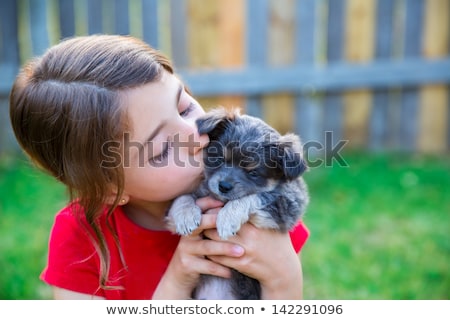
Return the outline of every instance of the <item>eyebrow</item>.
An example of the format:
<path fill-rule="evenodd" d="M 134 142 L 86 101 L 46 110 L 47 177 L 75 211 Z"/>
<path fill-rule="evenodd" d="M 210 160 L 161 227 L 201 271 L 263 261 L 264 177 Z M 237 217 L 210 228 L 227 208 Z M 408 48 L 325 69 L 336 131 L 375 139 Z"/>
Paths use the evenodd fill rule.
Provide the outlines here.
<path fill-rule="evenodd" d="M 177 91 L 176 98 L 175 102 L 176 102 L 175 106 L 177 107 L 181 97 L 181 95 L 184 89 L 184 87 L 181 82 L 179 82 Z"/>
<path fill-rule="evenodd" d="M 148 137 L 148 138 L 144 140 L 144 144 L 139 146 L 139 152 L 141 152 L 148 144 L 151 141 L 160 133 L 161 129 L 165 126 L 166 122 L 167 121 L 162 121 L 156 128 Z M 184 88 L 181 82 L 179 82 L 176 95 L 175 98 L 175 108 L 177 108 L 179 102 Z"/>

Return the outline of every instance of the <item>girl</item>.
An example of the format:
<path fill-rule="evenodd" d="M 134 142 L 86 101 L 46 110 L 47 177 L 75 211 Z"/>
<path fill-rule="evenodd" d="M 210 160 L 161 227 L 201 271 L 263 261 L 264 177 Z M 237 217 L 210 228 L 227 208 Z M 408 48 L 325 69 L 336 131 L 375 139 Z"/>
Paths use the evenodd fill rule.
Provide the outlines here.
<path fill-rule="evenodd" d="M 41 276 L 42 280 L 51 285 L 56 299 L 188 299 L 201 274 L 229 277 L 231 267 L 260 281 L 264 299 L 297 299 L 302 297 L 302 270 L 297 254 L 307 237 L 307 229 L 301 224 L 289 234 L 281 234 L 268 230 L 260 230 L 249 224 L 244 225 L 238 234 L 227 241 L 221 241 L 215 229 L 215 219 L 223 203 L 208 197 L 197 200 L 204 213 L 200 227 L 190 236 L 180 237 L 165 230 L 165 215 L 173 198 L 193 191 L 202 179 L 202 148 L 209 143 L 208 136 L 199 136 L 194 121 L 205 112 L 177 77 L 169 60 L 140 40 L 125 36 L 94 35 L 69 39 L 51 48 L 43 56 L 27 63 L 15 80 L 10 97 L 10 114 L 13 128 L 19 143 L 32 160 L 68 187 L 71 202 L 56 215 L 50 238 L 48 263 Z M 172 148 L 175 138 L 180 148 Z"/>

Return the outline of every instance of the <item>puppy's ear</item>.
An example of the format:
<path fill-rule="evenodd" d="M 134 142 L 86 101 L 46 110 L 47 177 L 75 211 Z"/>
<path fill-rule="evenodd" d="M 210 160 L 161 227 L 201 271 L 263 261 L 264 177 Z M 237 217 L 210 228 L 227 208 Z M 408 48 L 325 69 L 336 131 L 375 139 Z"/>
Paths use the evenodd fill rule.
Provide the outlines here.
<path fill-rule="evenodd" d="M 203 116 L 196 120 L 197 125 L 199 134 L 208 134 L 211 140 L 218 136 L 226 130 L 227 126 L 230 122 L 234 121 L 235 116 L 237 115 L 236 112 L 230 112 L 223 108 L 215 109 L 210 111 Z"/>
<path fill-rule="evenodd" d="M 286 179 L 292 180 L 298 177 L 302 174 L 307 170 L 307 165 L 302 155 L 303 151 L 302 145 L 300 139 L 297 135 L 293 134 L 287 134 L 282 136 L 277 144 L 278 152 L 278 164 Z"/>

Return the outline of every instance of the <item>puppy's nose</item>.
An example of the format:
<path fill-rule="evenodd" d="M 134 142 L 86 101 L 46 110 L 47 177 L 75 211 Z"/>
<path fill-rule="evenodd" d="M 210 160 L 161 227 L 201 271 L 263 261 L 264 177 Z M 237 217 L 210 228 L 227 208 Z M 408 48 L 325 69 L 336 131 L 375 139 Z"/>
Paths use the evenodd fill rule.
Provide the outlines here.
<path fill-rule="evenodd" d="M 226 181 L 220 181 L 219 184 L 219 191 L 223 193 L 227 193 L 233 189 L 233 185 L 230 183 Z"/>

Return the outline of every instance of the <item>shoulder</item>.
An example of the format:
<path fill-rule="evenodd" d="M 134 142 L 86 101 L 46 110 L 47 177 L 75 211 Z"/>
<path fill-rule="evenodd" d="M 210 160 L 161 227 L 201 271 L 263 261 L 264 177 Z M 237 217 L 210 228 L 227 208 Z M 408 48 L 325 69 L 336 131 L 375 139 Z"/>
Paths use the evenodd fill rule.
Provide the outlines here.
<path fill-rule="evenodd" d="M 90 231 L 86 219 L 80 206 L 76 204 L 70 204 L 59 211 L 55 216 L 53 226 L 51 230 L 49 244 L 49 250 L 50 258 L 57 256 L 59 259 L 63 256 L 67 257 L 73 254 L 74 255 L 81 252 L 85 253 L 86 251 L 91 252 L 94 248 L 91 240 Z"/>
<path fill-rule="evenodd" d="M 66 242 L 71 239 L 73 240 L 86 238 L 87 235 L 88 225 L 82 209 L 79 205 L 75 204 L 69 204 L 58 212 L 55 216 L 53 226 L 51 232 L 51 236 L 50 241 L 56 238 L 64 241 L 62 242 Z M 49 243 L 52 244 L 52 241 Z"/>
<path fill-rule="evenodd" d="M 91 231 L 88 228 L 83 212 L 77 204 L 70 204 L 56 214 L 50 236 L 48 250 L 47 265 L 41 275 L 41 279 L 48 284 L 57 287 L 81 293 L 102 295 L 98 287 L 98 278 L 99 260 L 95 248 Z"/>
<path fill-rule="evenodd" d="M 91 228 L 89 224 L 86 219 L 84 210 L 79 204 L 75 203 L 70 203 L 65 207 L 60 210 L 55 216 L 52 231 L 74 232 L 76 233 L 81 232 L 86 233 Z M 106 208 L 97 220 L 100 225 L 106 221 Z"/>
<path fill-rule="evenodd" d="M 88 251 L 90 254 L 95 247 L 96 240 L 99 232 L 94 230 L 92 225 L 88 223 L 84 210 L 78 203 L 70 203 L 56 214 L 54 220 L 50 235 L 50 249 L 60 248 L 65 246 L 70 247 L 70 251 L 79 252 Z M 116 227 L 123 225 L 123 219 L 120 207 L 115 208 L 110 216 L 108 213 L 108 208 L 104 207 L 102 211 L 95 221 L 99 229 L 103 234 L 107 243 L 110 239 L 112 234 L 117 233 Z M 119 223 L 114 222 L 115 219 L 120 219 Z"/>

